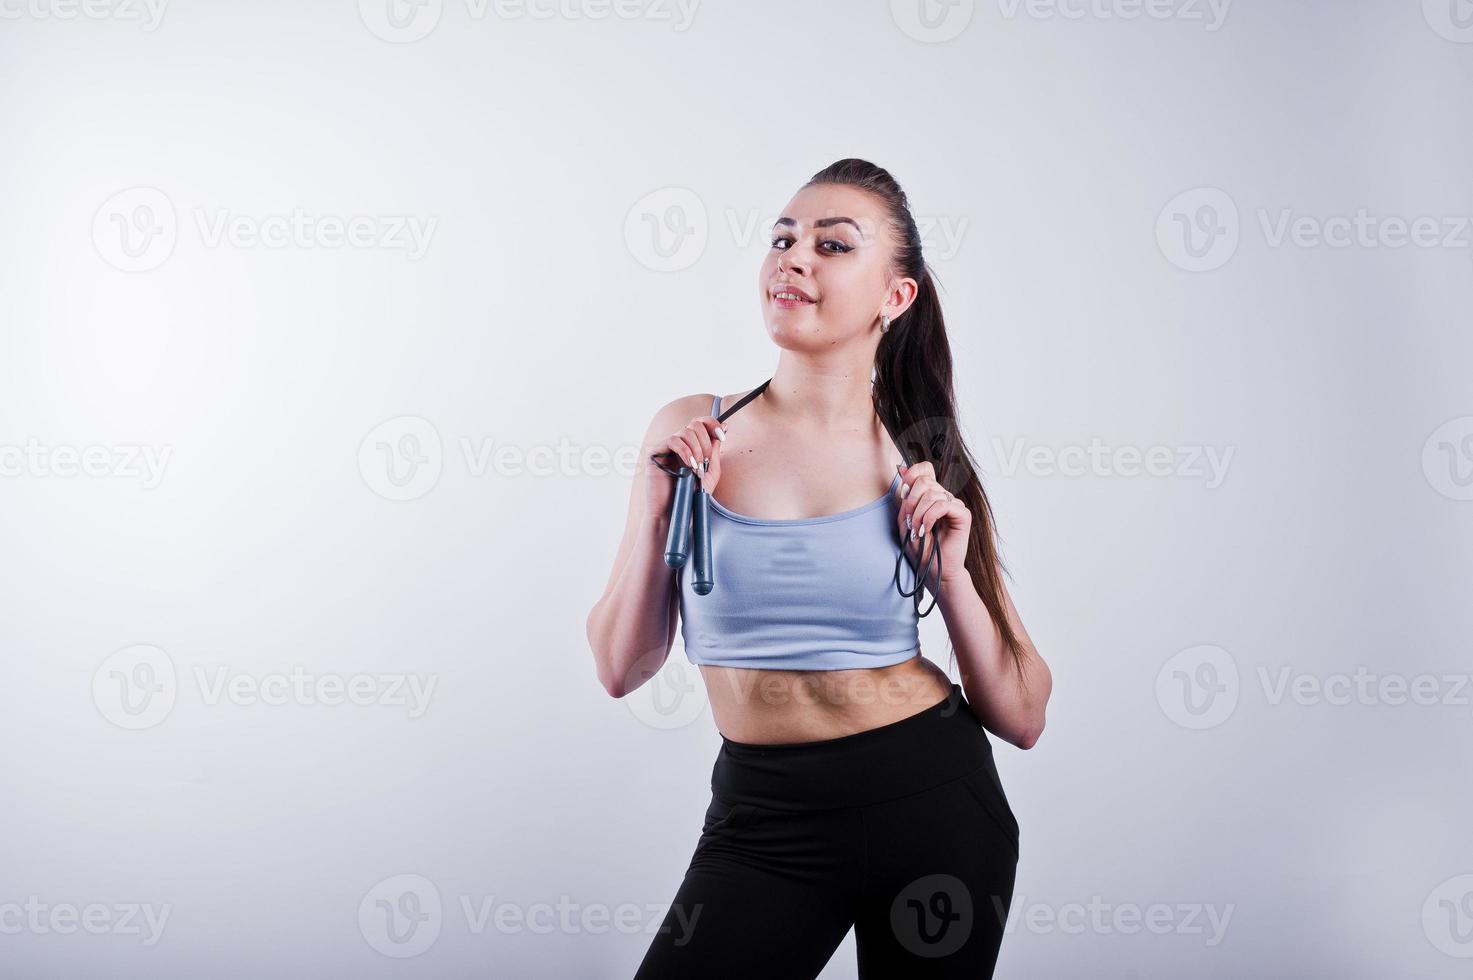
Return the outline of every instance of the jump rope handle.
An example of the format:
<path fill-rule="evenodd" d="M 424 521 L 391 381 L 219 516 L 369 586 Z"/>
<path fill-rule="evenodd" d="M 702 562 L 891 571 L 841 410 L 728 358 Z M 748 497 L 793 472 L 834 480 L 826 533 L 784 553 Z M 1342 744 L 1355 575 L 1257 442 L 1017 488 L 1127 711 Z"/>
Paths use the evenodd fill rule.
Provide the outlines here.
<path fill-rule="evenodd" d="M 715 587 L 709 528 L 709 495 L 698 486 L 694 472 L 685 465 L 673 470 L 661 463 L 658 457 L 674 457 L 672 452 L 656 454 L 655 463 L 677 479 L 670 512 L 670 524 L 665 552 L 665 563 L 674 570 L 684 567 L 694 552 L 692 588 L 699 595 L 708 595 Z M 771 380 L 767 380 L 731 406 L 717 418 L 721 423 L 766 389 Z"/>
<path fill-rule="evenodd" d="M 709 531 L 709 511 L 710 495 L 698 487 L 694 493 L 693 534 L 693 562 L 692 589 L 699 595 L 707 595 L 713 590 L 714 584 L 711 549 Z"/>
<path fill-rule="evenodd" d="M 692 505 L 696 479 L 694 472 L 686 466 L 680 466 L 671 507 L 670 522 L 664 558 L 668 567 L 678 569 L 684 566 L 688 559 L 690 546 Z"/>

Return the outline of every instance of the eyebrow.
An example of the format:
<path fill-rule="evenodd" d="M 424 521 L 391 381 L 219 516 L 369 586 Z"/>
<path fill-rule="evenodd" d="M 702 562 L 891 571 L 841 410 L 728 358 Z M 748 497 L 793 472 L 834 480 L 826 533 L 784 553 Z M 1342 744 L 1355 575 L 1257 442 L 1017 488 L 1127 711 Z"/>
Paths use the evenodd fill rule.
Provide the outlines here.
<path fill-rule="evenodd" d="M 854 226 L 855 230 L 863 236 L 862 230 L 854 219 L 842 216 L 819 219 L 813 223 L 815 228 L 822 228 L 841 223 L 848 223 Z M 773 227 L 784 226 L 796 226 L 797 222 L 793 218 L 784 216 L 776 220 Z"/>

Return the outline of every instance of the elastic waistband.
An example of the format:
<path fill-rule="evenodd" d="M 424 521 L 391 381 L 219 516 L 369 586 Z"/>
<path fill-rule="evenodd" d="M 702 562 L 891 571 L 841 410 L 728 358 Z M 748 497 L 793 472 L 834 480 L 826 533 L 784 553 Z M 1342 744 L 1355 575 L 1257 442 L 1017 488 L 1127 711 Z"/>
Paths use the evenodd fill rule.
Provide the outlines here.
<path fill-rule="evenodd" d="M 731 803 L 745 803 L 773 809 L 810 810 L 866 805 L 911 795 L 960 777 L 992 763 L 992 750 L 985 731 L 972 712 L 959 685 L 953 683 L 948 698 L 900 721 L 833 739 L 795 743 L 759 744 L 736 742 L 724 737 L 712 773 L 712 794 Z"/>

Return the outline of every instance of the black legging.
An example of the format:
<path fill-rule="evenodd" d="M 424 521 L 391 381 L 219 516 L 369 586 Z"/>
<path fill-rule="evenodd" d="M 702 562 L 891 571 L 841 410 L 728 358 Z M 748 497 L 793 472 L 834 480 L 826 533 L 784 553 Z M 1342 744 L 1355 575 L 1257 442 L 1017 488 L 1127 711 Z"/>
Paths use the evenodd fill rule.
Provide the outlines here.
<path fill-rule="evenodd" d="M 712 772 L 712 796 L 699 842 L 669 910 L 634 979 L 732 978 L 742 980 L 810 980 L 818 975 L 851 927 L 855 929 L 860 979 L 991 977 L 1012 896 L 1018 851 L 1018 825 L 1000 784 L 988 739 L 957 684 L 946 700 L 895 723 L 829 740 L 765 745 L 723 741 Z"/>

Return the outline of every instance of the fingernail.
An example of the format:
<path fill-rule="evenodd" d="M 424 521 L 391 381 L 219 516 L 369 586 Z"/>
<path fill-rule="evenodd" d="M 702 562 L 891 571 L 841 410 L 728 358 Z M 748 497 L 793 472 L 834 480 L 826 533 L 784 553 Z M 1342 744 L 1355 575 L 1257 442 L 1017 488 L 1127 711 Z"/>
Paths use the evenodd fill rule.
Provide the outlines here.
<path fill-rule="evenodd" d="M 902 491 L 901 493 L 902 499 L 908 494 L 909 488 L 909 484 L 902 483 Z"/>
<path fill-rule="evenodd" d="M 720 440 L 724 442 L 726 437 L 726 433 L 723 427 L 717 426 L 715 430 L 715 433 Z"/>
<path fill-rule="evenodd" d="M 922 525 L 919 530 L 918 535 L 919 538 L 923 539 L 926 530 L 925 525 Z"/>

